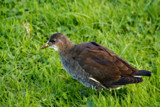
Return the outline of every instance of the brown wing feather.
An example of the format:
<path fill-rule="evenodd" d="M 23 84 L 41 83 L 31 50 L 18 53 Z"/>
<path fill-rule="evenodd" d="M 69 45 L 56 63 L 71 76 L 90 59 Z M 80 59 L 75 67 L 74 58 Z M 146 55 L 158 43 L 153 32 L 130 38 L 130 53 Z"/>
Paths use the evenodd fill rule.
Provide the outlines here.
<path fill-rule="evenodd" d="M 100 47 L 105 51 L 110 54 L 110 55 L 116 59 L 115 61 L 114 59 L 114 62 L 117 66 L 119 69 L 121 73 L 121 76 L 132 76 L 137 72 L 139 71 L 137 69 L 133 67 L 129 64 L 123 59 L 109 50 L 109 49 L 95 42 L 91 42 L 91 43 L 96 45 L 96 46 Z"/>
<path fill-rule="evenodd" d="M 74 52 L 76 51 L 77 53 L 72 56 L 79 62 L 79 63 L 83 69 L 90 74 L 96 79 L 102 83 L 106 84 L 110 84 L 117 81 L 122 77 L 132 76 L 136 70 L 131 66 L 124 60 L 112 52 L 110 50 L 95 42 L 90 42 L 92 43 L 86 43 L 77 45 Z M 79 51 L 80 50 L 82 51 Z"/>

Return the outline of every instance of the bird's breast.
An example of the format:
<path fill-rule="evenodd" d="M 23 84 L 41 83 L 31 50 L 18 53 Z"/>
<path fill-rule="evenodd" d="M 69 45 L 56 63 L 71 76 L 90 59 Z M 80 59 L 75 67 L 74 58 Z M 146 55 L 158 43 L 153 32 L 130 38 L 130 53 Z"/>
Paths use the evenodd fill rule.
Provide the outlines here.
<path fill-rule="evenodd" d="M 84 79 L 88 77 L 90 75 L 88 73 L 84 71 L 84 69 L 77 63 L 78 62 L 73 59 L 66 60 L 63 58 L 61 58 L 61 61 L 66 71 L 74 78 L 78 80 L 82 79 L 80 78 Z"/>
<path fill-rule="evenodd" d="M 91 80 L 92 76 L 92 75 L 88 73 L 80 66 L 78 62 L 73 59 L 66 60 L 62 57 L 61 56 L 61 61 L 66 71 L 75 79 L 80 82 L 87 87 L 92 88 L 100 89 L 104 88 L 99 82 L 92 79 Z"/>

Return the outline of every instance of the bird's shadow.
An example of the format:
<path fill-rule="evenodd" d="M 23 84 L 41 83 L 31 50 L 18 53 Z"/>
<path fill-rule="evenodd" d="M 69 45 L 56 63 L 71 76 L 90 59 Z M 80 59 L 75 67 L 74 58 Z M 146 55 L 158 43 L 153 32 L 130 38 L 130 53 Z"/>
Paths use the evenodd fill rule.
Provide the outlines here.
<path fill-rule="evenodd" d="M 64 101 L 69 102 L 67 101 L 73 102 L 73 100 L 74 98 L 74 101 L 80 103 L 80 104 L 84 104 L 87 103 L 82 100 L 85 98 L 90 98 L 94 96 L 95 97 L 100 98 L 102 96 L 111 96 L 115 98 L 124 99 L 125 99 L 126 96 L 128 92 L 127 88 L 125 87 L 122 88 L 117 90 L 100 90 L 98 91 L 94 89 L 88 88 L 79 83 L 80 82 L 73 81 L 73 79 L 70 79 L 66 80 L 66 86 L 64 87 L 62 87 L 63 93 L 65 93 L 67 97 L 67 99 L 63 98 Z M 61 100 L 63 96 L 61 95 L 64 95 L 60 92 L 56 93 L 58 94 L 55 93 L 55 99 L 53 100 L 59 101 Z"/>
<path fill-rule="evenodd" d="M 128 91 L 126 87 L 123 87 L 119 89 L 104 90 L 97 90 L 89 88 L 86 87 L 81 84 L 74 79 L 68 79 L 70 80 L 66 80 L 73 85 L 70 86 L 80 87 L 79 88 L 69 87 L 67 88 L 70 88 L 69 91 L 70 89 L 73 90 L 72 95 L 74 91 L 75 93 L 76 91 L 76 95 L 78 91 L 79 93 L 82 97 L 88 97 L 94 95 L 96 95 L 98 98 L 100 95 L 105 96 L 111 95 L 111 96 L 120 98 L 124 98 L 124 95 L 125 97 L 128 93 Z"/>
<path fill-rule="evenodd" d="M 103 90 L 101 91 L 101 95 L 105 96 L 106 95 L 110 95 L 114 97 L 124 98 L 124 95 L 125 97 L 128 93 L 128 91 L 126 87 L 123 87 L 119 89 L 105 90 Z"/>

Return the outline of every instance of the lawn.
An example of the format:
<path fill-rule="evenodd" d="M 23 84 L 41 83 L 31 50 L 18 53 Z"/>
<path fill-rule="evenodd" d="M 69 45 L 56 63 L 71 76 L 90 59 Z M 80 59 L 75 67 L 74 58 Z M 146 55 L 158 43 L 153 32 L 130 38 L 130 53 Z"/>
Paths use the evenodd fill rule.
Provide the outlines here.
<path fill-rule="evenodd" d="M 0 3 L 0 107 L 47 107 L 51 106 L 60 107 L 83 106 L 88 107 L 147 107 L 160 107 L 160 0 L 29 0 L 1 0 Z M 41 51 L 40 47 L 45 43 L 46 43 L 51 34 L 55 33 L 59 32 L 64 34 L 72 41 L 76 44 L 94 41 L 101 44 L 120 56 L 136 68 L 148 70 L 152 72 L 152 77 L 144 77 L 144 82 L 125 86 L 121 89 L 117 90 L 104 90 L 100 91 L 98 96 L 94 89 L 88 89 L 78 82 L 73 80 L 71 76 L 65 71 L 60 61 L 59 53 L 50 48 Z"/>

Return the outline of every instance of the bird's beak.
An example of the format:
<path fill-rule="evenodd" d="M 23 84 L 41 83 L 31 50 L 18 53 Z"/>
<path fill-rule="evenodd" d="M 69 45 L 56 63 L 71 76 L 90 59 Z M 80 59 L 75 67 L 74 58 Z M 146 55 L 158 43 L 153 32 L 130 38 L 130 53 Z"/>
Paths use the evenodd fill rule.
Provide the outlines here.
<path fill-rule="evenodd" d="M 50 45 L 47 43 L 40 48 L 41 49 L 43 49 L 48 47 Z"/>

